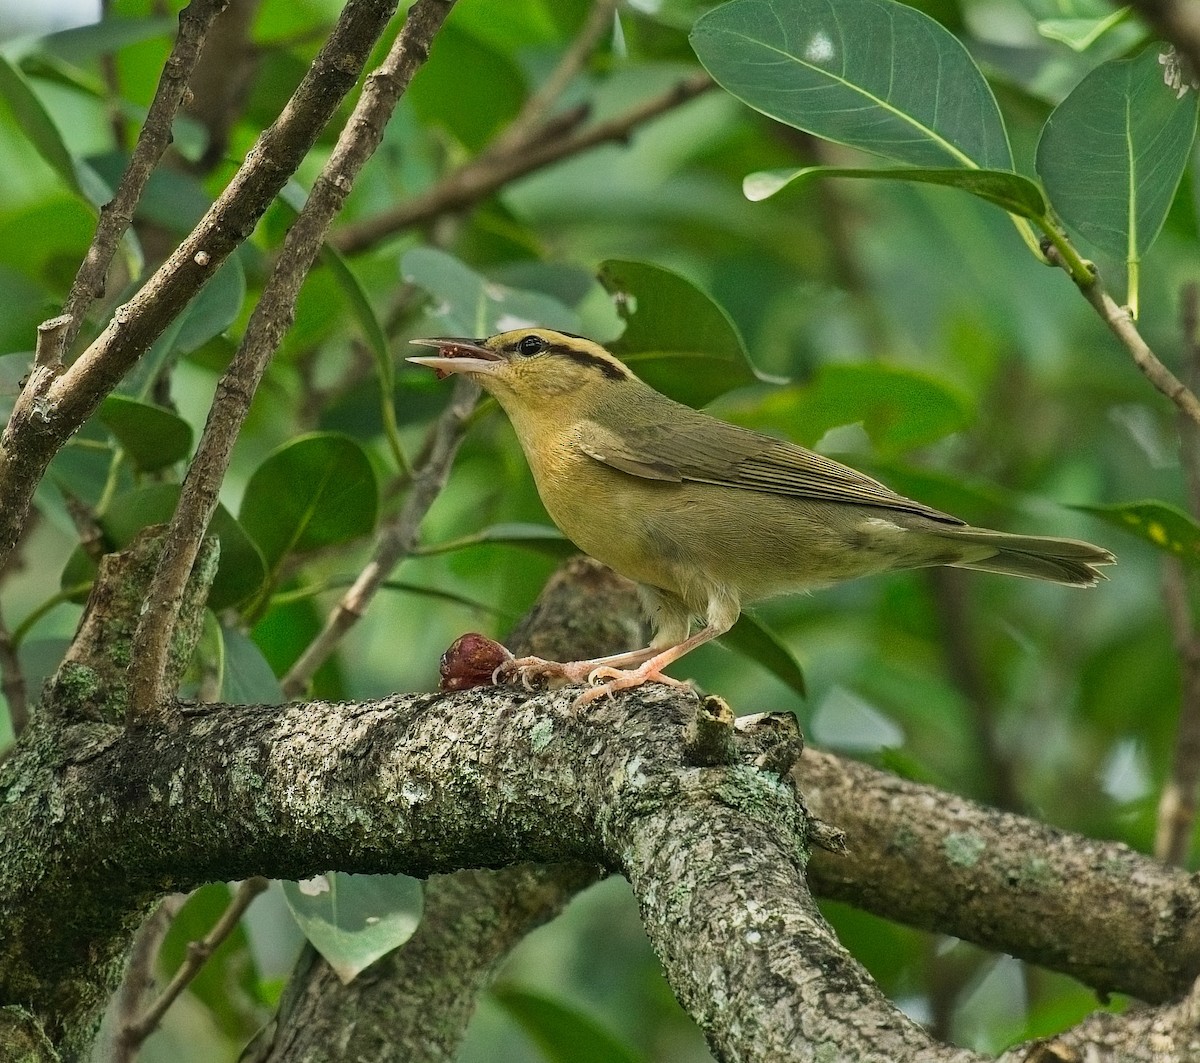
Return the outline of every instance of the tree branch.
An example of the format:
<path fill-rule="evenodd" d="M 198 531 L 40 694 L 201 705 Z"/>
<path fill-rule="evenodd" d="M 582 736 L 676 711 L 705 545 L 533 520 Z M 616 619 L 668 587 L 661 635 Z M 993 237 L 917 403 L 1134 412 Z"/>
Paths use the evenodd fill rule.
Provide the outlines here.
<path fill-rule="evenodd" d="M 192 0 L 179 14 L 179 30 L 128 164 L 112 200 L 103 207 L 92 242 L 77 272 L 62 312 L 69 319 L 58 346 L 55 367 L 60 366 L 78 334 L 88 307 L 104 294 L 106 274 L 122 237 L 129 227 L 150 176 L 172 140 L 172 123 L 187 94 L 190 80 L 200 58 L 205 40 L 213 23 L 228 4 L 230 0 Z"/>
<path fill-rule="evenodd" d="M 342 205 L 357 176 L 382 139 L 383 130 L 401 95 L 428 55 L 430 44 L 455 0 L 417 0 L 382 65 L 372 73 L 329 158 L 314 183 L 313 190 L 286 237 L 270 277 L 250 319 L 237 354 L 219 382 L 205 429 L 184 483 L 177 508 L 167 532 L 162 557 L 136 633 L 130 670 L 131 718 L 150 719 L 169 708 L 171 691 L 166 683 L 167 652 L 191 566 L 215 508 L 235 442 L 263 373 L 293 318 L 297 294 L 322 245 L 330 222 Z M 355 57 L 365 62 L 368 48 Z M 377 22 L 375 31 L 382 32 L 384 22 Z"/>
<path fill-rule="evenodd" d="M 1010 813 L 993 810 L 937 789 L 902 780 L 865 765 L 809 749 L 795 771 L 812 814 L 844 828 L 850 853 L 845 858 L 816 854 L 808 869 L 814 892 L 918 928 L 943 932 L 1069 974 L 1101 992 L 1124 992 L 1151 1002 L 1167 1001 L 1186 991 L 1200 972 L 1200 881 L 1115 843 L 1089 840 Z"/>
<path fill-rule="evenodd" d="M 1200 399 L 1162 363 L 1140 334 L 1128 308 L 1119 306 L 1108 293 L 1095 267 L 1088 263 L 1086 277 L 1079 277 L 1056 245 L 1047 238 L 1042 241 L 1041 248 L 1048 262 L 1065 270 L 1105 324 L 1127 350 L 1137 367 L 1156 389 L 1170 400 L 1181 414 L 1200 427 Z M 1063 244 L 1070 251 L 1069 245 Z"/>
<path fill-rule="evenodd" d="M 52 457 L 212 276 L 224 259 L 252 233 L 257 221 L 303 159 L 347 92 L 352 88 L 372 46 L 395 7 L 394 0 L 348 0 L 336 26 L 278 119 L 259 138 L 239 170 L 193 231 L 129 302 L 118 308 L 104 332 L 61 374 L 52 366 L 37 366 L 18 399 L 0 442 L 0 568 L 10 553 L 26 518 L 33 493 Z"/>
<path fill-rule="evenodd" d="M 486 153 L 445 176 L 426 193 L 389 211 L 340 227 L 331 235 L 331 243 L 346 255 L 358 253 L 393 235 L 445 213 L 462 209 L 485 198 L 509 182 L 603 143 L 626 141 L 635 128 L 713 88 L 715 83 L 705 73 L 689 76 L 664 93 L 631 108 L 623 114 L 579 132 L 547 139 L 538 135 L 535 143 L 525 145 L 521 150 L 492 157 Z"/>
<path fill-rule="evenodd" d="M 1155 847 L 1156 857 L 1183 867 L 1190 850 L 1197 812 L 1197 789 L 1200 784 L 1200 639 L 1189 602 L 1190 578 L 1178 558 L 1166 556 L 1162 566 L 1162 589 L 1165 611 L 1179 663 L 1181 678 L 1179 713 L 1169 779 L 1159 800 Z M 1192 516 L 1200 515 L 1200 427 L 1185 416 L 1178 417 L 1180 461 Z M 1200 376 L 1200 342 L 1197 335 L 1197 320 L 1200 315 L 1200 291 L 1195 284 L 1184 285 L 1181 301 L 1182 328 L 1189 386 L 1194 389 Z"/>

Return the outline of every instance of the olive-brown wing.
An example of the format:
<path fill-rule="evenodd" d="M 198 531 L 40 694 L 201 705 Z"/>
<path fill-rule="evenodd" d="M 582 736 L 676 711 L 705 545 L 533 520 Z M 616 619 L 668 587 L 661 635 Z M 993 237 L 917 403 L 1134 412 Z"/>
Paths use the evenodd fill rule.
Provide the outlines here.
<path fill-rule="evenodd" d="M 680 482 L 686 480 L 815 500 L 889 508 L 909 512 L 949 524 L 962 525 L 963 521 L 900 495 L 883 484 L 840 463 L 790 443 L 735 426 L 673 403 L 654 420 L 626 421 L 614 430 L 590 420 L 580 427 L 576 444 L 591 458 L 626 473 L 648 479 Z"/>

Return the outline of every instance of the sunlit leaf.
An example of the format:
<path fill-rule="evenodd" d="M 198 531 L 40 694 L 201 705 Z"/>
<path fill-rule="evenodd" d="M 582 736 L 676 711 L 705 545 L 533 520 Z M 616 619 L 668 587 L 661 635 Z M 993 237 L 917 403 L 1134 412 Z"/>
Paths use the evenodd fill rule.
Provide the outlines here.
<path fill-rule="evenodd" d="M 337 872 L 330 872 L 299 883 L 283 882 L 287 902 L 306 937 L 328 962 L 345 984 L 373 962 L 408 940 L 419 924 L 423 908 L 423 887 L 419 880 L 402 875 L 353 875 Z"/>
<path fill-rule="evenodd" d="M 492 988 L 491 995 L 537 1045 L 545 1059 L 551 1063 L 642 1063 L 643 1058 L 590 1016 L 553 998 L 509 985 L 499 985 Z"/>
<path fill-rule="evenodd" d="M 778 636 L 750 614 L 743 612 L 732 629 L 721 636 L 720 641 L 724 645 L 761 665 L 802 697 L 808 695 L 802 668 L 791 652 Z"/>
<path fill-rule="evenodd" d="M 1037 149 L 1037 167 L 1052 205 L 1067 224 L 1097 247 L 1134 263 L 1146 252 L 1160 231 L 1189 157 L 1197 120 L 1197 92 L 1184 81 L 1170 84 L 1173 59 L 1167 59 L 1167 47 L 1155 44 L 1132 59 L 1104 63 L 1089 74 L 1052 113 L 1043 130 Z"/>
<path fill-rule="evenodd" d="M 261 548 L 272 571 L 287 554 L 349 541 L 373 531 L 378 507 L 378 489 L 374 471 L 363 448 L 351 438 L 331 432 L 307 435 L 284 445 L 264 460 L 248 481 L 239 514 L 240 521 Z"/>
<path fill-rule="evenodd" d="M 1009 212 L 1034 220 L 1046 217 L 1048 206 L 1041 189 L 1035 182 L 1009 171 L 974 169 L 924 169 L 915 167 L 874 169 L 810 166 L 797 169 L 783 169 L 749 174 L 743 181 L 743 192 L 749 200 L 758 201 L 765 199 L 792 183 L 816 177 L 836 177 L 879 180 L 897 180 L 946 186 L 960 189 L 996 205 Z"/>
<path fill-rule="evenodd" d="M 608 347 L 631 366 L 638 375 L 656 389 L 687 405 L 702 406 L 730 389 L 758 381 L 739 333 L 726 312 L 706 293 L 681 275 L 651 263 L 609 259 L 600 266 L 600 280 L 613 297 L 627 324 L 624 333 Z"/>
<path fill-rule="evenodd" d="M 765 114 L 820 137 L 919 167 L 978 167 L 1010 171 L 1012 159 L 1002 118 L 990 88 L 963 45 L 937 22 L 909 6 L 886 0 L 733 0 L 699 17 L 690 40 L 703 65 L 729 93 Z"/>
<path fill-rule="evenodd" d="M 1200 525 L 1192 516 L 1173 505 L 1159 501 L 1148 500 L 1121 504 L 1099 505 L 1076 505 L 1072 508 L 1093 514 L 1104 521 L 1147 541 L 1159 549 L 1191 564 L 1200 564 Z"/>

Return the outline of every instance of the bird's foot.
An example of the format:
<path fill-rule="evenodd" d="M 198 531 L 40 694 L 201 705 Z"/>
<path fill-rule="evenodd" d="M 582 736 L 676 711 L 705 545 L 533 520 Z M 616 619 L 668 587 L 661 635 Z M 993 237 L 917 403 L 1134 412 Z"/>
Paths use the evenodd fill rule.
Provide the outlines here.
<path fill-rule="evenodd" d="M 507 660 L 493 671 L 492 680 L 495 685 L 519 684 L 527 691 L 545 688 L 583 683 L 594 668 L 594 662 L 587 661 L 562 663 L 531 656 Z"/>
<path fill-rule="evenodd" d="M 650 682 L 657 683 L 694 693 L 694 688 L 690 682 L 677 680 L 650 666 L 654 663 L 649 660 L 645 665 L 629 671 L 605 666 L 593 669 L 587 676 L 587 682 L 592 685 L 574 701 L 574 708 L 580 708 L 598 699 L 611 696 L 618 691 L 635 688 Z"/>

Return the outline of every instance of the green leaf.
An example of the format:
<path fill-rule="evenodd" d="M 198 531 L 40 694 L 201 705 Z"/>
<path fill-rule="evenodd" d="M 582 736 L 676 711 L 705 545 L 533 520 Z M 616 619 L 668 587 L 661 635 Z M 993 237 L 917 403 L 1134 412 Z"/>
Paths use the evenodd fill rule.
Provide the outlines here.
<path fill-rule="evenodd" d="M 249 479 L 238 518 L 262 550 L 272 572 L 287 554 L 343 543 L 370 533 L 374 528 L 378 506 L 378 489 L 373 469 L 363 448 L 350 437 L 332 433 L 314 433 L 285 444 L 266 458 Z"/>
<path fill-rule="evenodd" d="M 174 350 L 189 353 L 197 349 L 210 339 L 224 332 L 239 316 L 246 294 L 246 279 L 240 256 L 236 253 L 230 255 L 187 307 L 172 346 Z"/>
<path fill-rule="evenodd" d="M 508 545 L 528 548 L 555 557 L 568 556 L 579 551 L 555 526 L 529 523 L 498 523 L 475 533 L 440 543 L 424 545 L 412 553 L 427 556 L 456 551 L 464 548 L 482 545 Z"/>
<path fill-rule="evenodd" d="M 221 548 L 218 571 L 209 595 L 208 606 L 217 611 L 239 604 L 260 590 L 265 581 L 266 570 L 260 550 L 224 506 L 219 505 L 210 525 L 210 531 L 218 536 Z M 99 523 L 113 549 L 122 549 L 144 527 L 169 521 L 177 504 L 180 488 L 172 484 L 152 484 L 115 496 Z M 81 550 L 77 550 L 63 571 L 63 586 L 73 586 L 94 577 L 94 566 Z"/>
<path fill-rule="evenodd" d="M 777 635 L 748 613 L 743 612 L 732 629 L 720 637 L 722 644 L 761 665 L 802 697 L 808 696 L 802 668 L 787 646 L 779 639 Z"/>
<path fill-rule="evenodd" d="M 1159 549 L 1190 564 L 1200 564 L 1200 525 L 1192 516 L 1175 506 L 1159 501 L 1147 500 L 1138 502 L 1104 505 L 1076 505 L 1071 508 L 1090 513 L 1111 524 L 1150 543 Z"/>
<path fill-rule="evenodd" d="M 623 334 L 608 347 L 630 365 L 648 384 L 677 400 L 698 408 L 731 389 L 758 381 L 738 331 L 726 312 L 707 294 L 678 273 L 646 262 L 608 260 L 600 266 L 600 281 L 613 297 L 627 325 Z"/>
<path fill-rule="evenodd" d="M 401 261 L 401 271 L 404 279 L 428 292 L 437 301 L 432 315 L 446 334 L 480 338 L 521 327 L 539 326 L 576 333 L 580 327 L 577 314 L 558 301 L 541 293 L 515 289 L 493 281 L 473 271 L 452 255 L 431 248 L 417 247 L 405 252 Z"/>
<path fill-rule="evenodd" d="M 1165 46 L 1153 45 L 1131 60 L 1105 62 L 1085 78 L 1049 116 L 1037 147 L 1036 165 L 1054 209 L 1070 227 L 1099 248 L 1135 265 L 1153 242 L 1163 224 L 1189 156 L 1197 121 L 1197 93 L 1189 88 L 1178 91 L 1165 81 L 1170 66 L 1162 62 Z"/>
<path fill-rule="evenodd" d="M 1101 17 L 1081 18 L 1051 18 L 1040 20 L 1037 24 L 1038 32 L 1048 39 L 1058 41 L 1079 52 L 1085 51 L 1105 34 L 1126 20 L 1132 9 L 1126 6 L 1108 12 Z"/>
<path fill-rule="evenodd" d="M 8 104 L 22 132 L 45 162 L 61 177 L 69 189 L 98 208 L 112 198 L 111 189 L 88 164 L 72 155 L 56 123 L 21 71 L 0 54 L 0 94 Z"/>
<path fill-rule="evenodd" d="M 798 169 L 784 169 L 748 174 L 743 181 L 743 190 L 748 200 L 759 201 L 767 198 L 793 182 L 815 177 L 837 177 L 882 180 L 898 180 L 946 186 L 960 189 L 994 204 L 1011 213 L 1034 220 L 1046 218 L 1049 208 L 1041 188 L 1029 179 L 1009 171 L 976 169 L 972 170 L 956 169 L 888 168 L 874 169 L 811 166 Z"/>
<path fill-rule="evenodd" d="M 812 384 L 782 388 L 756 400 L 752 405 L 737 405 L 722 413 L 739 424 L 761 430 L 784 431 L 803 445 L 814 446 L 829 429 L 860 422 L 877 450 L 884 456 L 892 456 L 933 442 L 963 428 L 970 420 L 969 402 L 941 380 L 920 371 L 875 363 L 847 364 L 836 363 L 822 366 Z"/>
<path fill-rule="evenodd" d="M 220 630 L 223 649 L 223 662 L 219 700 L 233 704 L 282 704 L 286 699 L 272 668 L 257 645 L 240 631 L 222 625 Z"/>
<path fill-rule="evenodd" d="M 644 1059 L 593 1018 L 552 998 L 510 985 L 497 985 L 491 989 L 492 998 L 510 1015 L 537 1046 L 549 1063 L 642 1063 Z"/>
<path fill-rule="evenodd" d="M 102 403 L 98 412 L 99 419 L 113 434 L 139 471 L 146 472 L 159 470 L 180 461 L 190 453 L 193 435 L 190 425 L 172 411 L 119 394 L 110 394 Z"/>
<path fill-rule="evenodd" d="M 346 984 L 372 963 L 408 940 L 418 927 L 423 909 L 423 888 L 419 880 L 402 875 L 353 875 L 331 872 L 300 883 L 283 882 L 284 895 L 301 930 Z"/>
<path fill-rule="evenodd" d="M 699 17 L 691 33 L 691 44 L 706 69 L 730 93 L 758 111 L 817 136 L 915 166 L 933 168 L 958 167 L 1012 170 L 1012 159 L 1004 124 L 991 90 L 963 45 L 937 22 L 913 8 L 888 0 L 733 0 Z"/>

